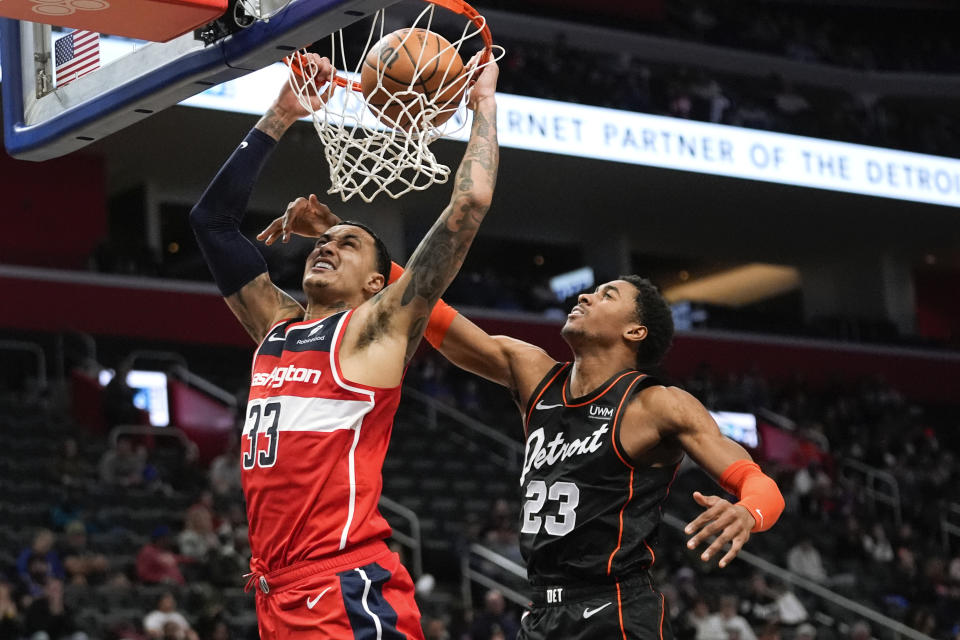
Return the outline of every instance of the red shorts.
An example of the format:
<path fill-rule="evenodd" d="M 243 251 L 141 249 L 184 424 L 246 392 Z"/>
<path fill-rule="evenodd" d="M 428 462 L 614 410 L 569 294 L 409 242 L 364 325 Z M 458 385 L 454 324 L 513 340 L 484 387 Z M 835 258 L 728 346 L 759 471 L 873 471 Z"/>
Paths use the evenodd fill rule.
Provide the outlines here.
<path fill-rule="evenodd" d="M 401 565 L 397 554 L 389 550 L 381 540 L 362 545 L 354 550 L 322 560 L 301 562 L 265 575 L 254 575 L 250 582 L 256 589 L 256 603 L 260 640 L 312 639 L 351 640 L 423 640 L 419 611 L 414 598 L 414 585 L 406 569 Z"/>

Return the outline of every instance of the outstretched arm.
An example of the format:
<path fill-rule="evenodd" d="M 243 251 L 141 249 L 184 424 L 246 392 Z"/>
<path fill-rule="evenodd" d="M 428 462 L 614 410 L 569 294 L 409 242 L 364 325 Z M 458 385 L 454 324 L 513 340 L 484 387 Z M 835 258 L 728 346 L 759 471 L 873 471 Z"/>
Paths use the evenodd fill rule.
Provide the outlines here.
<path fill-rule="evenodd" d="M 437 348 L 446 359 L 458 367 L 512 390 L 522 405 L 529 398 L 537 384 L 556 362 L 546 351 L 534 345 L 512 337 L 500 335 L 492 336 L 461 314 L 457 314 Z"/>
<path fill-rule="evenodd" d="M 661 440 L 675 440 L 683 450 L 727 491 L 739 498 L 735 504 L 716 495 L 693 494 L 694 500 L 706 510 L 685 527 L 684 533 L 692 536 L 686 545 L 693 550 L 713 536 L 717 537 L 700 556 L 706 562 L 730 542 L 731 547 L 718 563 L 721 568 L 726 566 L 737 554 L 753 532 L 766 531 L 777 521 L 784 508 L 784 500 L 775 482 L 763 473 L 743 447 L 723 435 L 705 407 L 690 394 L 675 387 L 651 387 L 640 395 L 642 410 L 652 412 Z M 623 441 L 632 437 L 638 440 L 643 437 L 639 430 L 625 431 L 620 436 L 625 448 L 629 453 L 632 443 Z M 630 418 L 630 411 L 624 421 Z"/>
<path fill-rule="evenodd" d="M 461 266 L 468 250 L 491 204 L 499 162 L 499 151 L 497 139 L 495 90 L 498 71 L 496 64 L 491 62 L 482 69 L 471 91 L 468 107 L 473 111 L 473 123 L 465 154 L 456 174 L 450 202 L 414 252 L 400 278 L 358 308 L 345 333 L 340 357 L 349 356 L 349 361 L 344 360 L 344 373 L 355 381 L 376 386 L 392 386 L 401 380 L 404 368 L 418 346 L 432 309 Z M 475 57 L 468 68 L 474 66 L 479 57 Z"/>
<path fill-rule="evenodd" d="M 267 159 L 278 141 L 289 127 L 306 113 L 289 85 L 285 83 L 277 99 L 224 164 L 191 212 L 190 221 L 205 259 L 228 306 L 254 340 L 259 342 L 273 324 L 282 319 L 302 315 L 303 309 L 299 304 L 270 281 L 266 263 L 257 249 L 239 230 L 254 185 Z M 328 61 L 310 53 L 311 68 L 320 85 L 334 72 Z M 319 101 L 321 97 L 313 96 L 311 101 Z"/>
<path fill-rule="evenodd" d="M 400 324 L 407 328 L 406 360 L 412 356 L 418 345 L 431 310 L 461 267 L 467 252 L 490 206 L 496 181 L 499 161 L 499 150 L 496 127 L 496 104 L 494 94 L 498 71 L 495 62 L 483 69 L 471 92 L 470 107 L 473 111 L 473 125 L 465 154 L 456 174 L 453 193 L 449 204 L 416 249 L 407 264 L 405 272 L 392 287 L 382 293 L 384 305 L 394 307 L 400 314 Z"/>

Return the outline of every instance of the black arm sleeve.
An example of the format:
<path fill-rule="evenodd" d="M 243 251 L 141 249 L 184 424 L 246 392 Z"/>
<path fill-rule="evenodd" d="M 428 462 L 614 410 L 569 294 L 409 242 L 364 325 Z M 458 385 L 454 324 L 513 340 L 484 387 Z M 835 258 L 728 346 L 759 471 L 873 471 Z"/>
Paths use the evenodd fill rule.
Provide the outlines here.
<path fill-rule="evenodd" d="M 190 213 L 190 222 L 204 257 L 219 289 L 224 297 L 231 295 L 261 274 L 267 272 L 267 264 L 258 249 L 238 229 L 247 207 L 253 187 L 268 157 L 276 145 L 276 140 L 257 129 L 253 129 L 221 168 Z"/>

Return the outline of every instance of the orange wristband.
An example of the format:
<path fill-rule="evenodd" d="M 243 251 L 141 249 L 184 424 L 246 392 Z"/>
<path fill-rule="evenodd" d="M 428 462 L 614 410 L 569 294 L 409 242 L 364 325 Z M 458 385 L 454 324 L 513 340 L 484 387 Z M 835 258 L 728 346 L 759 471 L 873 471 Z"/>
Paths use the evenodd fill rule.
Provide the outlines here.
<path fill-rule="evenodd" d="M 439 349 L 448 330 L 451 324 L 458 313 L 458 311 L 440 299 L 436 304 L 431 312 L 427 326 L 424 333 L 424 338 L 435 348 Z M 403 274 L 404 269 L 395 263 L 391 263 L 391 267 L 390 278 L 388 284 L 397 280 Z"/>
<path fill-rule="evenodd" d="M 455 318 L 459 314 L 457 310 L 440 299 L 434 307 L 429 318 L 428 324 L 424 333 L 425 338 L 435 349 L 439 349 L 450 326 Z"/>
<path fill-rule="evenodd" d="M 733 462 L 723 473 L 719 481 L 722 488 L 739 498 L 737 504 L 746 508 L 754 518 L 756 524 L 751 531 L 758 532 L 771 528 L 783 511 L 785 503 L 779 488 L 771 478 L 764 474 L 756 463 L 743 459 Z"/>

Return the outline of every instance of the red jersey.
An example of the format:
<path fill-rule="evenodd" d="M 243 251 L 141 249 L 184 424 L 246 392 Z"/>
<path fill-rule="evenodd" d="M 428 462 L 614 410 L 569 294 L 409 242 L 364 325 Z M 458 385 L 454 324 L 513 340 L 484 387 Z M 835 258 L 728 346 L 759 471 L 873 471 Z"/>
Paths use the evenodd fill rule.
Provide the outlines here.
<path fill-rule="evenodd" d="M 377 508 L 382 486 L 381 472 L 400 395 L 400 386 L 388 390 L 346 381 L 341 371 L 337 353 L 352 312 L 348 310 L 317 321 L 284 321 L 274 326 L 258 347 L 253 360 L 250 394 L 242 441 L 242 485 L 246 500 L 253 570 L 267 572 L 350 549 L 360 543 L 388 537 L 392 530 Z"/>

